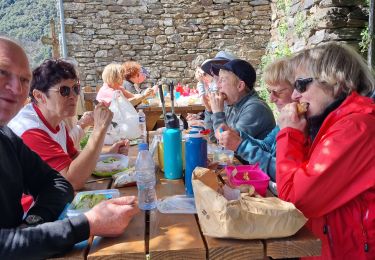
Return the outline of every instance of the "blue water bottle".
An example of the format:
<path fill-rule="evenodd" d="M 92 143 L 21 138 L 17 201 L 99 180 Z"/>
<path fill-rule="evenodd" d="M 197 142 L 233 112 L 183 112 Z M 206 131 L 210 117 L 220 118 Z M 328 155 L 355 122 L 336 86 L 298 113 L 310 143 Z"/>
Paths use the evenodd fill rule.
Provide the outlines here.
<path fill-rule="evenodd" d="M 187 196 L 194 196 L 192 185 L 192 173 L 197 166 L 203 167 L 207 167 L 207 142 L 198 131 L 190 131 L 187 139 L 185 145 L 185 159 L 186 163 L 185 170 L 185 191 Z"/>
<path fill-rule="evenodd" d="M 179 120 L 175 114 L 170 113 L 166 113 L 165 117 L 166 117 L 165 121 L 166 127 L 165 131 L 163 132 L 164 154 L 164 175 L 166 179 L 178 179 L 182 178 L 182 137 L 181 132 L 179 128 Z"/>

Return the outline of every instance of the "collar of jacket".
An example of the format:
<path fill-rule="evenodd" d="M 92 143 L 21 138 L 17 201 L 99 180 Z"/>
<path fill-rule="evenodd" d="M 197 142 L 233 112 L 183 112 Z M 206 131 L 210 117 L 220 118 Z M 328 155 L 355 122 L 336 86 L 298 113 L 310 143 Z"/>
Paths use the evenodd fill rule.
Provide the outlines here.
<path fill-rule="evenodd" d="M 314 140 L 321 126 L 326 118 L 329 114 L 340 106 L 346 98 L 347 96 L 346 94 L 342 94 L 334 101 L 324 110 L 322 114 L 315 116 L 312 117 L 307 120 L 308 126 L 309 137 L 310 137 L 312 142 Z"/>
<path fill-rule="evenodd" d="M 253 89 L 241 98 L 240 99 L 238 102 L 231 106 L 233 107 L 237 109 L 237 108 L 241 108 L 244 103 L 253 96 L 256 97 L 258 96 L 256 91 Z M 230 105 L 227 106 L 231 107 Z"/>

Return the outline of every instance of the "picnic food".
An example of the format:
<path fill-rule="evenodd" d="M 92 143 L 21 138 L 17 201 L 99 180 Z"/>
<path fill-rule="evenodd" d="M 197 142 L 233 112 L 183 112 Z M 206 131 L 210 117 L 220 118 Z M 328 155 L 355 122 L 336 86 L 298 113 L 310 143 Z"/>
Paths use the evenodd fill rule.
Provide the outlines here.
<path fill-rule="evenodd" d="M 250 179 L 249 174 L 246 170 L 246 172 L 244 172 L 243 177 L 244 180 L 249 181 Z"/>
<path fill-rule="evenodd" d="M 81 196 L 77 203 L 74 203 L 73 205 L 73 209 L 77 210 L 90 209 L 94 207 L 94 206 L 107 199 L 106 195 L 102 194 L 86 194 L 82 196 Z"/>
<path fill-rule="evenodd" d="M 302 115 L 302 114 L 306 113 L 308 105 L 307 103 L 303 102 L 301 103 L 297 103 L 297 111 L 298 115 Z"/>
<path fill-rule="evenodd" d="M 93 173 L 94 175 L 102 177 L 106 177 L 111 176 L 119 172 L 121 172 L 127 169 L 128 167 L 128 157 L 124 155 L 120 154 L 104 154 L 99 157 L 97 164 Z"/>

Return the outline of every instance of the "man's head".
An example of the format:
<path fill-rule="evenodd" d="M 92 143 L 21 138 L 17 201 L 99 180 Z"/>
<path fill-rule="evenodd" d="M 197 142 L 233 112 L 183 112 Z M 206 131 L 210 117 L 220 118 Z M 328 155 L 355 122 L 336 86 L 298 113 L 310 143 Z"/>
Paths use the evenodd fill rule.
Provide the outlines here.
<path fill-rule="evenodd" d="M 223 65 L 216 64 L 212 65 L 212 70 L 214 74 L 219 76 L 218 85 L 219 92 L 221 92 L 226 97 L 226 101 L 228 105 L 232 105 L 237 102 L 251 90 L 252 90 L 256 79 L 256 73 L 253 67 L 247 62 L 239 59 L 234 60 L 230 61 Z"/>
<path fill-rule="evenodd" d="M 294 72 L 289 58 L 282 58 L 273 62 L 266 67 L 263 76 L 264 81 L 267 85 L 267 90 L 269 94 L 269 100 L 277 106 L 278 110 L 280 110 L 287 104 L 293 102 L 292 98 L 294 78 Z"/>
<path fill-rule="evenodd" d="M 29 66 L 29 63 L 26 55 L 23 49 L 16 43 L 6 38 L 0 37 L 0 126 L 6 125 L 18 112 L 23 106 L 29 92 L 30 83 L 32 76 Z"/>

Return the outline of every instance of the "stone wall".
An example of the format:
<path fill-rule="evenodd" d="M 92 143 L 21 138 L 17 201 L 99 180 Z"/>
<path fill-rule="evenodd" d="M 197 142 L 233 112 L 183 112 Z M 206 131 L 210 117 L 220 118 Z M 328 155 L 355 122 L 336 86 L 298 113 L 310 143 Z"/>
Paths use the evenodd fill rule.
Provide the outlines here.
<path fill-rule="evenodd" d="M 366 0 L 273 0 L 271 4 L 272 14 L 272 19 L 271 39 L 270 43 L 271 49 L 276 47 L 280 42 L 288 44 L 282 48 L 289 47 L 291 52 L 299 51 L 305 47 L 315 46 L 328 41 L 339 41 L 347 43 L 358 49 L 358 44 L 361 40 L 361 32 L 368 20 L 368 16 L 363 6 Z"/>
<path fill-rule="evenodd" d="M 83 85 L 97 86 L 101 84 L 101 74 L 104 66 L 112 62 L 121 63 L 130 59 L 138 61 L 151 72 L 151 80 L 166 79 L 188 83 L 192 83 L 196 65 L 208 58 L 213 56 L 220 50 L 227 50 L 239 57 L 247 60 L 257 67 L 263 54 L 270 37 L 271 21 L 271 12 L 270 1 L 260 0 L 255 1 L 245 0 L 104 0 L 100 1 L 86 0 L 64 0 L 66 34 L 68 51 L 68 56 L 76 60 L 78 64 Z"/>

